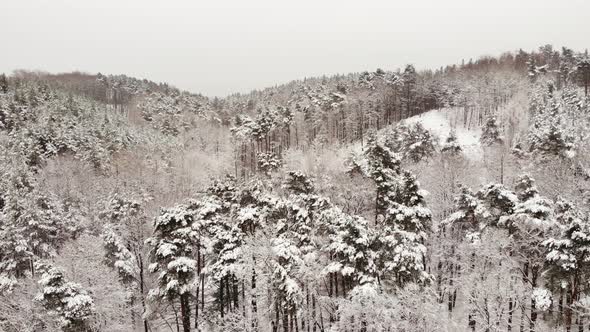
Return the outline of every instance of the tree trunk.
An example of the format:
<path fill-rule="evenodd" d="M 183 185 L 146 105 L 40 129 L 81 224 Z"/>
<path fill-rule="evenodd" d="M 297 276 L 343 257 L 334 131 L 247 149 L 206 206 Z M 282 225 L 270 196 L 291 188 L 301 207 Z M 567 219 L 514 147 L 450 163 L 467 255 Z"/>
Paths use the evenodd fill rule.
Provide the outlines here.
<path fill-rule="evenodd" d="M 220 280 L 219 293 L 219 305 L 221 318 L 224 318 L 224 278 L 221 278 Z"/>
<path fill-rule="evenodd" d="M 191 331 L 190 320 L 190 308 L 189 293 L 185 293 L 180 296 L 181 312 L 182 319 L 183 329 L 184 332 L 189 332 Z"/>
<path fill-rule="evenodd" d="M 535 299 L 532 295 L 531 297 L 530 320 L 530 332 L 534 332 L 535 330 L 535 325 L 537 317 L 537 313 L 535 307 L 536 306 Z M 537 285 L 537 281 L 538 267 L 532 265 L 531 270 L 531 282 L 533 291 L 535 289 Z"/>
<path fill-rule="evenodd" d="M 230 285 L 232 279 L 230 275 L 226 276 L 225 284 L 226 292 L 226 305 L 229 312 L 233 312 L 232 299 L 231 289 Z"/>
<path fill-rule="evenodd" d="M 257 309 L 257 304 L 256 283 L 256 272 L 255 267 L 253 267 L 252 272 L 252 278 L 251 283 L 252 281 L 251 290 L 251 297 L 252 297 L 251 301 L 252 309 L 251 307 L 252 313 L 252 324 L 251 324 L 253 332 L 257 332 L 258 330 Z M 255 259 L 254 261 L 254 266 L 255 264 Z"/>
<path fill-rule="evenodd" d="M 317 326 L 316 319 L 316 301 L 315 294 L 312 294 L 312 327 L 313 325 L 312 331 L 315 332 L 317 331 L 316 324 Z"/>
<path fill-rule="evenodd" d="M 198 284 L 196 289 L 195 308 L 195 326 L 194 324 L 195 329 L 198 329 L 199 308 L 199 297 L 200 285 Z M 197 255 L 197 279 L 200 283 L 201 266 L 201 262 L 200 245 L 198 246 Z"/>
<path fill-rule="evenodd" d="M 571 331 L 572 321 L 572 314 L 573 316 L 572 309 L 573 311 L 572 306 L 574 299 L 573 294 L 575 294 L 575 286 L 570 283 L 568 286 L 568 289 L 566 293 L 566 297 L 565 318 L 565 324 L 566 332 L 570 332 Z M 575 284 L 575 281 L 571 282 Z"/>
<path fill-rule="evenodd" d="M 144 294 L 144 275 L 143 260 L 141 254 L 138 255 L 139 267 L 140 287 L 140 292 L 142 308 L 143 312 L 145 313 L 146 308 Z M 143 320 L 144 332 L 148 332 L 148 325 L 147 321 L 144 317 Z"/>
<path fill-rule="evenodd" d="M 233 282 L 233 296 L 234 306 L 235 310 L 239 310 L 239 292 L 238 281 L 236 277 L 234 276 L 232 276 Z"/>
<path fill-rule="evenodd" d="M 508 314 L 507 327 L 507 331 L 510 332 L 512 331 L 512 327 L 513 309 L 513 299 L 511 298 L 509 298 L 508 309 Z"/>
<path fill-rule="evenodd" d="M 283 332 L 289 332 L 289 312 L 286 308 L 282 308 L 282 318 Z"/>

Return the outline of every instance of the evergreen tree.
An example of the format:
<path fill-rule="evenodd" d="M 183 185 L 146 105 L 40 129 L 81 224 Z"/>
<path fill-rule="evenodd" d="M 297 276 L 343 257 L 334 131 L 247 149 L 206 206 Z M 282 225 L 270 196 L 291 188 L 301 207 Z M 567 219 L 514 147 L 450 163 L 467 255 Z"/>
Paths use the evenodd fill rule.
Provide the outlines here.
<path fill-rule="evenodd" d="M 140 303 L 142 312 L 146 312 L 145 296 L 144 292 L 146 280 L 144 265 L 145 249 L 144 244 L 148 233 L 147 216 L 144 206 L 151 200 L 151 196 L 147 195 L 138 200 L 126 198 L 119 193 L 108 197 L 106 207 L 99 215 L 100 220 L 105 223 L 101 236 L 103 241 L 104 255 L 104 263 L 116 271 L 120 282 L 127 290 L 127 296 L 131 317 L 133 324 L 137 321 L 136 317 L 142 315 L 137 313 L 137 299 Z M 147 320 L 144 316 L 143 321 L 144 332 L 148 330 Z"/>
<path fill-rule="evenodd" d="M 64 332 L 78 332 L 93 331 L 89 320 L 93 315 L 95 311 L 93 300 L 81 286 L 75 283 L 69 282 L 65 279 L 64 273 L 59 269 L 50 265 L 39 264 L 38 269 L 43 271 L 39 283 L 42 288 L 40 293 L 34 299 L 39 302 L 48 310 L 55 313 L 59 318 Z"/>
<path fill-rule="evenodd" d="M 455 156 L 461 153 L 462 149 L 458 142 L 458 140 L 455 131 L 451 131 L 443 144 L 442 143 L 441 152 L 443 154 L 447 154 L 451 156 Z"/>
<path fill-rule="evenodd" d="M 425 282 L 429 280 L 429 275 L 425 272 L 426 268 L 425 256 L 427 249 L 424 243 L 431 226 L 431 212 L 425 205 L 425 198 L 426 192 L 419 188 L 419 184 L 413 174 L 408 171 L 404 171 L 399 180 L 399 184 L 395 188 L 395 193 L 389 197 L 393 198 L 388 207 L 378 240 L 380 249 L 379 254 L 381 261 L 379 265 L 386 277 L 391 274 L 395 283 L 399 286 L 412 281 Z"/>
<path fill-rule="evenodd" d="M 534 121 L 532 126 L 529 130 L 528 138 L 529 150 L 543 156 L 559 156 L 565 158 L 571 158 L 575 156 L 575 152 L 574 137 L 568 131 L 568 129 L 562 119 L 564 115 L 563 105 L 556 98 L 552 96 L 545 104 L 537 106 L 537 110 L 534 115 Z"/>
<path fill-rule="evenodd" d="M 77 232 L 79 226 L 74 225 L 65 211 L 63 206 L 53 197 L 45 195 L 36 188 L 37 184 L 33 176 L 28 170 L 20 168 L 17 164 L 12 164 L 13 167 L 0 182 L 2 207 L 0 213 L 0 274 L 4 281 L 13 280 L 7 286 L 14 285 L 15 278 L 24 277 L 28 271 L 34 276 L 35 272 L 35 261 L 39 259 L 46 259 L 54 256 L 63 243 Z"/>
<path fill-rule="evenodd" d="M 380 219 L 384 218 L 389 207 L 393 199 L 395 182 L 401 173 L 400 162 L 399 156 L 393 152 L 383 144 L 377 141 L 379 140 L 372 134 L 368 139 L 366 149 L 364 153 L 364 157 L 366 161 L 366 165 L 360 169 L 363 174 L 373 180 L 377 187 L 375 206 L 376 219 Z"/>
<path fill-rule="evenodd" d="M 401 77 L 402 77 L 403 87 L 402 106 L 405 112 L 405 117 L 410 117 L 415 115 L 416 101 L 416 95 L 417 75 L 416 71 L 413 65 L 407 65 L 404 70 Z"/>
<path fill-rule="evenodd" d="M 511 235 L 512 252 L 519 253 L 518 261 L 522 264 L 523 278 L 529 283 L 532 290 L 531 297 L 530 330 L 534 332 L 538 313 L 536 309 L 539 305 L 534 291 L 538 292 L 540 274 L 544 267 L 545 253 L 541 245 L 547 233 L 553 225 L 553 209 L 550 201 L 540 196 L 537 189 L 534 185 L 535 181 L 529 175 L 524 174 L 517 179 L 515 187 L 519 202 L 515 205 L 511 214 L 499 218 L 498 225 L 501 227 L 506 227 Z"/>
<path fill-rule="evenodd" d="M 574 138 L 558 126 L 558 123 L 551 123 L 546 126 L 537 124 L 535 124 L 533 130 L 530 132 L 529 137 L 530 150 L 538 153 L 542 155 L 549 155 L 558 156 L 566 158 L 571 158 L 575 155 Z"/>
<path fill-rule="evenodd" d="M 354 217 L 346 214 L 337 208 L 331 208 L 322 213 L 322 219 L 326 219 L 329 226 L 328 236 L 330 240 L 325 249 L 329 252 L 332 262 L 324 269 L 329 273 L 339 273 L 342 277 L 351 279 L 357 285 L 376 282 L 375 277 L 377 273 L 375 258 L 377 254 L 373 249 L 375 241 L 375 235 L 364 218 L 356 216 Z"/>
<path fill-rule="evenodd" d="M 8 91 L 9 86 L 8 85 L 8 81 L 6 76 L 3 72 L 1 75 L 0 73 L 0 92 L 5 93 L 9 92 Z"/>
<path fill-rule="evenodd" d="M 379 261 L 377 265 L 383 276 L 391 279 L 397 286 L 403 286 L 406 282 L 415 281 L 425 282 L 428 278 L 428 274 L 424 272 L 425 267 L 424 256 L 426 252 L 424 242 L 430 229 L 431 213 L 425 206 L 424 196 L 426 192 L 420 189 L 415 177 L 412 173 L 401 169 L 399 156 L 393 153 L 375 137 L 371 135 L 368 140 L 366 149 L 363 157 L 366 161 L 356 162 L 355 168 L 372 180 L 376 184 L 375 217 L 378 225 L 382 227 L 378 236 L 378 249 Z"/>
<path fill-rule="evenodd" d="M 476 194 L 477 198 L 481 201 L 487 212 L 482 216 L 482 220 L 486 226 L 496 226 L 501 218 L 508 215 L 511 215 L 519 201 L 517 195 L 512 191 L 506 188 L 504 185 L 496 183 L 491 183 L 484 186 Z"/>
<path fill-rule="evenodd" d="M 584 56 L 582 56 L 578 59 L 576 67 L 577 72 L 581 82 L 584 87 L 585 95 L 586 96 L 588 96 L 588 92 L 590 84 L 590 56 L 589 58 L 587 54 Z"/>
<path fill-rule="evenodd" d="M 557 219 L 561 224 L 559 236 L 549 238 L 542 244 L 549 250 L 545 258 L 550 265 L 550 275 L 560 281 L 561 288 L 566 290 L 566 295 L 564 303 L 565 310 L 564 323 L 567 331 L 570 331 L 573 324 L 574 304 L 584 290 L 585 281 L 588 277 L 587 272 L 589 267 L 588 256 L 588 249 L 590 246 L 590 222 L 587 217 L 583 217 L 571 203 L 561 201 L 556 210 L 557 214 Z"/>
<path fill-rule="evenodd" d="M 326 198 L 316 194 L 313 182 L 308 176 L 301 172 L 289 172 L 285 181 L 284 186 L 291 192 L 287 199 L 277 205 L 278 210 L 283 210 L 284 223 L 278 225 L 277 230 L 279 235 L 291 238 L 304 254 L 317 249 L 313 237 L 317 228 L 317 221 L 323 211 L 331 207 L 330 201 Z"/>
<path fill-rule="evenodd" d="M 481 143 L 485 146 L 491 146 L 497 144 L 502 144 L 504 139 L 500 131 L 499 125 L 498 125 L 496 117 L 492 115 L 488 117 L 482 129 L 482 133 L 480 139 Z"/>
<path fill-rule="evenodd" d="M 480 238 L 480 233 L 485 225 L 482 222 L 487 214 L 487 209 L 471 189 L 465 186 L 460 186 L 460 193 L 455 198 L 455 203 L 454 212 L 442 222 L 442 226 L 448 226 L 459 231 L 461 235 L 467 235 L 472 240 L 476 240 Z"/>
<path fill-rule="evenodd" d="M 165 298 L 172 301 L 179 297 L 180 302 L 183 330 L 187 332 L 191 331 L 190 318 L 190 302 L 191 292 L 197 268 L 197 263 L 195 259 L 195 240 L 199 234 L 192 228 L 197 207 L 195 203 L 188 205 L 179 205 L 175 207 L 162 210 L 159 216 L 154 219 L 154 235 L 145 242 L 151 246 L 151 257 L 154 263 L 149 266 L 150 272 L 154 273 L 158 272 L 158 288 L 150 290 L 149 295 L 152 299 Z"/>
<path fill-rule="evenodd" d="M 300 171 L 289 171 L 287 174 L 287 178 L 285 182 L 285 188 L 295 194 L 312 194 L 315 190 L 313 182 L 307 175 Z"/>
<path fill-rule="evenodd" d="M 275 153 L 271 152 L 269 153 L 259 153 L 257 156 L 258 169 L 268 176 L 273 172 L 277 170 L 282 166 L 282 162 L 279 157 Z"/>
<path fill-rule="evenodd" d="M 102 235 L 105 252 L 105 263 L 109 266 L 116 269 L 123 284 L 131 286 L 132 289 L 136 287 L 137 277 L 139 273 L 138 269 L 138 265 L 134 255 L 125 245 L 122 239 L 110 225 L 105 225 L 104 230 Z"/>
<path fill-rule="evenodd" d="M 403 159 L 417 162 L 428 159 L 435 153 L 435 139 L 429 131 L 425 129 L 421 123 L 419 122 L 412 125 L 406 125 L 402 124 L 395 127 L 386 135 L 386 144 L 392 151 L 401 155 Z"/>

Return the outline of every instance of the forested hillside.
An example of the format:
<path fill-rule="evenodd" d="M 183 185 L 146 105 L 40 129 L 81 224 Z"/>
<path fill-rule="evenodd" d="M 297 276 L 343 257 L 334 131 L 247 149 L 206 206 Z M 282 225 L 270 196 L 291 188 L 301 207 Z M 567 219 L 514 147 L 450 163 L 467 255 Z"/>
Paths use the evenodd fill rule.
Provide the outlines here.
<path fill-rule="evenodd" d="M 274 332 L 471 331 L 590 331 L 590 58 L 588 53 L 546 45 L 533 52 L 517 51 L 419 72 L 410 64 L 398 70 L 377 69 L 361 73 L 304 79 L 246 94 L 210 98 L 161 83 L 119 75 L 17 71 L 0 77 L 0 331 L 270 331 Z"/>

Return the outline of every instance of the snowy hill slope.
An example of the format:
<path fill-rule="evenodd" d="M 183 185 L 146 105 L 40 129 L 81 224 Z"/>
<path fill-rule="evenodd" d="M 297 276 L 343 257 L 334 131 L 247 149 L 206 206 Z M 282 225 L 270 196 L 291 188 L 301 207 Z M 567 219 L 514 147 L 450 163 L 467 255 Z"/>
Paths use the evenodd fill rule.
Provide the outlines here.
<path fill-rule="evenodd" d="M 484 154 L 479 140 L 481 133 L 481 129 L 469 129 L 464 127 L 460 119 L 460 112 L 458 109 L 446 108 L 444 109 L 434 110 L 403 120 L 404 123 L 411 124 L 419 122 L 436 137 L 439 139 L 439 143 L 444 142 L 447 138 L 452 130 L 454 130 L 458 140 L 467 158 L 474 160 L 480 160 Z"/>

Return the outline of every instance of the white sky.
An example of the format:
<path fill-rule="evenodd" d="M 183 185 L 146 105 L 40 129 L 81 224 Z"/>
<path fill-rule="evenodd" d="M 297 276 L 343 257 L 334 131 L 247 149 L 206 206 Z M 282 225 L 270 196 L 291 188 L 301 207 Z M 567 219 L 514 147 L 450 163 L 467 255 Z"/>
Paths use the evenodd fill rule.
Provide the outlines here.
<path fill-rule="evenodd" d="M 0 0 L 0 71 L 9 73 L 16 69 L 34 69 L 56 72 L 78 70 L 93 73 L 123 74 L 169 83 L 183 89 L 211 96 L 223 96 L 233 92 L 244 92 L 304 77 L 371 70 L 377 68 L 394 69 L 411 62 L 419 68 L 433 68 L 482 55 L 497 55 L 501 52 L 520 48 L 531 50 L 549 42 L 557 47 L 566 46 L 579 50 L 590 47 L 590 0 L 333 0 L 21 0 Z"/>

